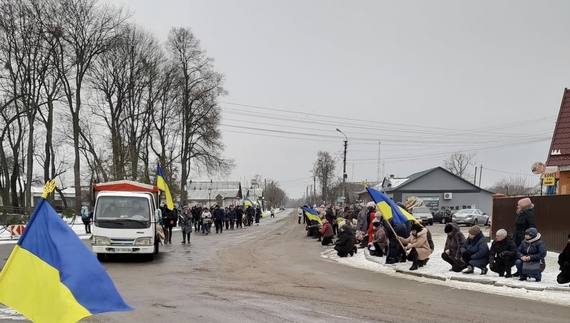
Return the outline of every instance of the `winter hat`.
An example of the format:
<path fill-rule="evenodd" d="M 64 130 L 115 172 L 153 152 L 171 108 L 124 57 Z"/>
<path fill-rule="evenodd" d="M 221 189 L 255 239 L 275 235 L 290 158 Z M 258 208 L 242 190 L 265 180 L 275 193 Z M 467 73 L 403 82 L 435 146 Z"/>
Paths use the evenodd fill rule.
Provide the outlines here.
<path fill-rule="evenodd" d="M 375 206 L 376 206 L 374 202 L 371 201 L 367 203 L 366 206 L 368 208 L 375 208 Z"/>
<path fill-rule="evenodd" d="M 383 216 L 381 212 L 379 211 L 378 210 L 375 214 L 375 220 L 379 220 L 382 219 Z"/>
<path fill-rule="evenodd" d="M 472 235 L 477 235 L 482 232 L 481 231 L 480 227 L 476 225 L 472 226 L 469 230 L 468 233 Z"/>
<path fill-rule="evenodd" d="M 329 221 L 325 219 L 323 222 L 323 224 L 325 224 L 329 223 Z"/>
<path fill-rule="evenodd" d="M 528 234 L 531 238 L 535 238 L 537 236 L 538 232 L 536 229 L 537 228 L 530 228 L 525 231 L 525 234 Z"/>
<path fill-rule="evenodd" d="M 518 201 L 518 206 L 523 207 L 523 208 L 532 204 L 531 200 L 529 199 L 531 198 L 523 198 Z"/>
<path fill-rule="evenodd" d="M 453 226 L 451 224 L 447 224 L 444 229 L 444 231 L 447 235 L 447 233 L 451 233 L 453 230 Z"/>
<path fill-rule="evenodd" d="M 416 223 L 413 223 L 411 227 L 411 230 L 414 230 L 418 232 L 422 230 L 423 228 L 420 224 Z"/>
<path fill-rule="evenodd" d="M 496 236 L 508 237 L 507 236 L 507 231 L 504 229 L 500 229 L 496 232 Z"/>

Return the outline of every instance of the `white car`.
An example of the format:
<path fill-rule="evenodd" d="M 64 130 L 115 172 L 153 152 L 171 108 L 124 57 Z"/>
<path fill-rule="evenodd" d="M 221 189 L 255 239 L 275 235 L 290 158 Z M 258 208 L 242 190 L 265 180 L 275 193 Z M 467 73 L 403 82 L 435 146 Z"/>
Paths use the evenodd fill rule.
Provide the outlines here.
<path fill-rule="evenodd" d="M 419 221 L 421 221 L 423 225 L 433 225 L 433 216 L 429 207 L 419 206 L 419 207 L 415 207 L 412 209 L 412 213 L 415 218 Z"/>
<path fill-rule="evenodd" d="M 452 218 L 452 222 L 457 225 L 464 224 L 469 226 L 480 225 L 489 225 L 489 216 L 481 210 L 477 209 L 462 209 L 453 214 Z"/>

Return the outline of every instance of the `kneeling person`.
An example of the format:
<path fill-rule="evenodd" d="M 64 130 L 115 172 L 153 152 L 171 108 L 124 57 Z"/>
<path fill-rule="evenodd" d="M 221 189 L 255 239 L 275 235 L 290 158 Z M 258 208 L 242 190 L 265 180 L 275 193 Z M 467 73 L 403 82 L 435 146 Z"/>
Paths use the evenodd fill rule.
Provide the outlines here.
<path fill-rule="evenodd" d="M 511 269 L 515 264 L 517 247 L 513 239 L 507 235 L 507 231 L 505 229 L 501 229 L 496 232 L 495 239 L 491 246 L 489 254 L 489 267 L 491 271 L 498 273 L 500 277 L 504 276 L 508 278 L 512 277 Z"/>

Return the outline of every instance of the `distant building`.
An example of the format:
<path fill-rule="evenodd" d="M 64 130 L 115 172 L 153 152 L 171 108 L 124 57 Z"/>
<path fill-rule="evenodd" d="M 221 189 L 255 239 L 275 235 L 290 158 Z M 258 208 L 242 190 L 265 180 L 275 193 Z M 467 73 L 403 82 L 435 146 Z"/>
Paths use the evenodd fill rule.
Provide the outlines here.
<path fill-rule="evenodd" d="M 481 188 L 441 167 L 436 167 L 421 172 L 415 173 L 403 178 L 391 175 L 383 180 L 382 183 L 373 188 L 384 191 L 393 201 L 400 201 L 406 204 L 416 199 L 422 200 L 424 206 L 428 206 L 433 211 L 440 210 L 445 207 L 455 210 L 470 208 L 475 208 L 480 209 L 487 214 L 491 214 L 491 210 L 493 192 Z M 359 199 L 367 202 L 371 200 L 369 194 L 365 191 L 361 191 Z"/>
<path fill-rule="evenodd" d="M 241 184 L 239 181 L 221 182 L 208 181 L 200 182 L 196 182 L 192 181 L 188 187 L 187 203 L 192 206 L 198 204 L 202 206 L 208 206 L 216 204 L 224 207 L 240 204 L 243 197 Z"/>

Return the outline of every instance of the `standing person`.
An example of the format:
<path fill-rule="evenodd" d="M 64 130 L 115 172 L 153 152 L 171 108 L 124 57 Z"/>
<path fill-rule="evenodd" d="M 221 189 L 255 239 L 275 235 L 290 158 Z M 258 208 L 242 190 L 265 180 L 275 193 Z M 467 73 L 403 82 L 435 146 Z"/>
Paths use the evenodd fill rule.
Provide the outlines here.
<path fill-rule="evenodd" d="M 166 229 L 165 233 L 166 237 L 165 243 L 170 243 L 171 245 L 172 231 L 173 228 L 176 224 L 176 218 L 174 214 L 174 210 L 169 210 L 163 202 L 163 205 L 161 209 L 162 213 L 163 221 Z"/>
<path fill-rule="evenodd" d="M 212 215 L 208 207 L 204 207 L 203 211 L 201 215 L 202 231 L 202 233 L 207 235 L 210 233 L 212 221 Z"/>
<path fill-rule="evenodd" d="M 218 232 L 221 233 L 223 232 L 223 228 L 224 212 L 219 206 L 220 205 L 216 205 L 214 209 L 213 215 L 215 227 L 216 229 L 216 235 Z"/>
<path fill-rule="evenodd" d="M 201 229 L 202 226 L 201 219 L 202 208 L 198 205 L 197 204 L 194 208 L 192 213 L 193 217 L 194 231 L 197 232 Z"/>
<path fill-rule="evenodd" d="M 491 271 L 498 273 L 500 277 L 504 276 L 508 278 L 512 277 L 511 273 L 511 269 L 515 264 L 517 246 L 512 238 L 507 235 L 507 231 L 505 229 L 501 229 L 496 232 L 495 239 L 491 246 L 489 254 L 489 267 Z"/>
<path fill-rule="evenodd" d="M 91 220 L 89 216 L 88 207 L 86 206 L 82 206 L 81 211 L 81 219 L 85 226 L 85 230 L 86 234 L 90 234 L 91 232 L 90 226 Z"/>
<path fill-rule="evenodd" d="M 275 208 L 272 206 L 270 210 L 270 217 L 273 218 L 275 217 Z"/>
<path fill-rule="evenodd" d="M 301 224 L 301 220 L 303 215 L 303 211 L 301 207 L 299 207 L 297 212 L 298 216 L 298 224 Z M 305 223 L 305 221 L 302 222 Z M 306 208 L 306 205 L 305 206 Z"/>
<path fill-rule="evenodd" d="M 229 215 L 230 226 L 231 230 L 234 230 L 234 227 L 237 216 L 236 210 L 235 210 L 233 205 L 230 205 L 229 208 Z"/>
<path fill-rule="evenodd" d="M 224 210 L 224 217 L 225 229 L 228 230 L 229 230 L 230 222 L 229 213 L 229 209 L 227 206 Z"/>
<path fill-rule="evenodd" d="M 368 209 L 372 208 L 376 208 L 374 202 L 368 202 L 366 206 L 366 208 L 362 208 L 359 212 L 357 216 L 356 237 L 357 240 L 360 240 L 360 243 L 359 248 L 363 248 L 367 246 L 366 245 L 367 239 L 365 239 L 365 235 L 368 228 Z"/>
<path fill-rule="evenodd" d="M 523 198 L 518 201 L 516 210 L 517 216 L 515 222 L 515 226 L 513 238 L 518 249 L 525 237 L 525 233 L 527 229 L 532 228 L 536 228 L 535 220 L 534 205 L 530 199 L 531 198 Z M 518 277 L 520 272 L 517 270 L 513 276 Z"/>
<path fill-rule="evenodd" d="M 336 236 L 337 233 L 334 228 L 335 218 L 334 213 L 332 209 L 332 205 L 328 204 L 326 207 L 325 212 L 325 217 L 327 221 L 333 225 L 333 231 Z"/>
<path fill-rule="evenodd" d="M 255 222 L 258 227 L 260 221 L 261 215 L 261 209 L 259 206 L 256 208 L 255 215 Z"/>
<path fill-rule="evenodd" d="M 246 226 L 251 226 L 252 222 L 253 224 L 253 219 L 255 212 L 251 205 L 248 205 L 246 211 Z"/>
<path fill-rule="evenodd" d="M 244 214 L 242 209 L 241 206 L 237 206 L 236 209 L 236 230 L 239 226 L 239 228 L 243 228 L 243 218 Z"/>
<path fill-rule="evenodd" d="M 183 239 L 182 244 L 186 244 L 186 240 L 190 245 L 190 238 L 192 230 L 192 221 L 193 217 L 191 213 L 189 212 L 188 207 L 189 206 L 185 205 L 184 204 L 182 213 L 179 216 L 179 223 L 182 230 Z"/>

